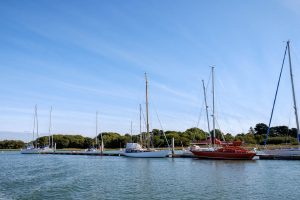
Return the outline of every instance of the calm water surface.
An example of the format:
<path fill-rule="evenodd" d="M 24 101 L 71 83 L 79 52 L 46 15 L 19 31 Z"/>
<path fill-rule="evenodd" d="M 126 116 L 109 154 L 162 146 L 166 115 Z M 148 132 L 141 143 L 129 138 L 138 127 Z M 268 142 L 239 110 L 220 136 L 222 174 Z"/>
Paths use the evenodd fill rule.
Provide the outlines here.
<path fill-rule="evenodd" d="M 0 153 L 0 199 L 84 199 L 208 199 L 300 199 L 300 161 L 266 161 L 262 160 L 246 161 L 221 161 L 190 159 L 189 158 L 145 159 L 118 157 L 106 157 L 59 155 L 23 155 L 17 152 Z"/>

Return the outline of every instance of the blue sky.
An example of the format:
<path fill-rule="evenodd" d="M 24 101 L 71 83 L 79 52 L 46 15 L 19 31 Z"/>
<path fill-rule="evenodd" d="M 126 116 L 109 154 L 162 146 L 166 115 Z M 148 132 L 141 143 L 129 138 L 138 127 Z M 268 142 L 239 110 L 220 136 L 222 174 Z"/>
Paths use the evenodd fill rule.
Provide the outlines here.
<path fill-rule="evenodd" d="M 224 131 L 235 134 L 248 131 L 249 127 L 259 122 L 268 122 L 286 40 L 291 40 L 296 92 L 299 98 L 300 82 L 300 37 L 300 3 L 293 1 L 246 1 L 232 0 L 228 1 L 154 0 L 144 1 L 134 0 L 88 1 L 50 0 L 7 1 L 1 0 L 0 6 L 0 138 L 18 138 L 29 141 L 33 123 L 34 104 L 38 104 L 39 125 L 41 134 L 47 134 L 50 108 L 53 105 L 53 132 L 69 134 L 79 133 L 88 136 L 95 136 L 95 111 L 99 110 L 99 131 L 130 132 L 130 121 L 133 121 L 133 131 L 138 133 L 138 108 L 140 103 L 144 105 L 144 72 L 148 73 L 150 92 L 150 116 L 151 128 L 161 128 L 156 116 L 157 111 L 164 130 L 183 130 L 196 126 L 203 104 L 202 79 L 208 81 L 211 65 L 215 65 L 216 75 L 216 104 L 218 127 Z M 284 124 L 295 127 L 295 122 L 292 110 L 292 98 L 288 69 L 286 65 L 274 117 L 274 125 Z M 204 112 L 202 112 L 199 127 L 205 130 Z M 211 89 L 208 89 L 208 99 L 211 109 Z"/>

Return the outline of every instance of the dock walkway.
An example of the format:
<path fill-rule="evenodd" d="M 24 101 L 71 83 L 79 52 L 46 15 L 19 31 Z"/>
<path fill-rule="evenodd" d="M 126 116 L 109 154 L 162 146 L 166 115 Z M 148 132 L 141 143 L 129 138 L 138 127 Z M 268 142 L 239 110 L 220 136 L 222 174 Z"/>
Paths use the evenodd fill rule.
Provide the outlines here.
<path fill-rule="evenodd" d="M 52 152 L 40 152 L 35 154 L 45 154 L 62 155 L 80 155 L 97 156 L 124 156 L 122 152 L 123 151 L 104 151 L 103 153 L 99 152 L 79 151 L 56 151 Z M 172 154 L 174 155 L 170 155 L 170 157 L 175 158 L 197 158 L 192 154 Z"/>

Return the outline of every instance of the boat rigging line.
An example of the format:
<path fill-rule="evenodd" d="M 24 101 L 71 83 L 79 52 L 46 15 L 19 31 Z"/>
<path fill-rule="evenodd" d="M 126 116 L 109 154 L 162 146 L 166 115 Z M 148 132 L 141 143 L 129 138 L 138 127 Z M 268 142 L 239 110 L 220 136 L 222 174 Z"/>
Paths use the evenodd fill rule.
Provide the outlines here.
<path fill-rule="evenodd" d="M 270 128 L 273 116 L 273 114 L 274 110 L 277 97 L 279 87 L 281 79 L 282 74 L 285 61 L 286 55 L 288 49 L 288 45 L 286 45 L 286 47 L 284 53 L 283 59 L 280 72 L 279 77 L 277 84 L 275 95 L 272 108 L 271 115 L 269 121 L 268 128 L 265 140 L 264 141 L 264 146 L 266 146 L 267 140 L 270 132 Z"/>

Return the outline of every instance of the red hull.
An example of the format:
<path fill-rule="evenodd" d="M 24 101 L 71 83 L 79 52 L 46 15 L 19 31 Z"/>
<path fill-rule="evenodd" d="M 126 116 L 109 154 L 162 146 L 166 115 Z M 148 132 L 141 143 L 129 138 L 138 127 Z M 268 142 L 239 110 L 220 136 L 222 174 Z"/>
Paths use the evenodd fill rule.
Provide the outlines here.
<path fill-rule="evenodd" d="M 245 150 L 245 149 L 238 147 L 224 147 L 214 151 L 200 151 L 198 150 L 192 151 L 193 154 L 200 158 L 211 159 L 220 159 L 239 160 L 252 160 L 253 158 L 256 154 L 255 152 Z"/>

